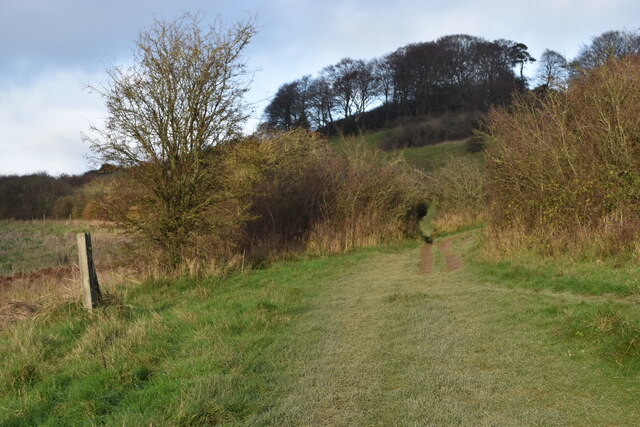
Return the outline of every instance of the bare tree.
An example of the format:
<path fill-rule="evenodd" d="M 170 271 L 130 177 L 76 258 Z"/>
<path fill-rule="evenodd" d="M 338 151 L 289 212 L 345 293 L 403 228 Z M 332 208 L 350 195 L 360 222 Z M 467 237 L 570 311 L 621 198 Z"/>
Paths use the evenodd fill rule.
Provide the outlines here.
<path fill-rule="evenodd" d="M 308 110 L 311 123 L 316 129 L 323 129 L 333 123 L 333 113 L 335 109 L 335 101 L 330 83 L 327 77 L 321 74 L 319 77 L 311 81 L 309 88 Z"/>
<path fill-rule="evenodd" d="M 358 61 L 350 58 L 345 58 L 336 64 L 323 68 L 323 72 L 330 79 L 332 90 L 336 103 L 342 111 L 344 120 L 353 114 L 355 109 L 356 81 L 358 70 Z"/>
<path fill-rule="evenodd" d="M 546 49 L 541 56 L 537 71 L 537 76 L 541 85 L 547 88 L 557 90 L 565 88 L 568 76 L 568 63 L 564 56 L 557 52 L 552 50 Z"/>
<path fill-rule="evenodd" d="M 626 31 L 607 31 L 596 37 L 592 38 L 591 42 L 588 46 L 583 46 L 579 54 L 571 63 L 572 71 L 574 74 L 583 72 L 597 66 L 602 65 L 612 58 L 618 58 L 627 55 L 640 53 L 640 37 L 637 33 Z"/>
<path fill-rule="evenodd" d="M 384 57 L 375 59 L 373 63 L 373 71 L 379 83 L 379 88 L 378 95 L 382 97 L 384 105 L 388 105 L 392 94 L 393 86 L 393 66 L 391 60 L 391 55 L 387 55 Z"/>
<path fill-rule="evenodd" d="M 354 98 L 355 113 L 357 122 L 367 109 L 376 99 L 380 90 L 380 83 L 374 71 L 374 63 L 361 60 L 357 60 L 356 63 L 356 72 L 354 76 L 355 83 Z"/>
<path fill-rule="evenodd" d="M 251 23 L 238 23 L 228 28 L 212 27 L 205 31 L 201 28 L 199 16 L 187 14 L 173 21 L 157 21 L 148 29 L 141 32 L 135 45 L 133 66 L 114 66 L 108 71 L 109 81 L 105 86 L 91 88 L 103 97 L 107 108 L 105 128 L 93 128 L 91 136 L 85 136 L 92 149 L 103 161 L 114 162 L 129 168 L 131 183 L 137 190 L 132 202 L 140 212 L 135 215 L 123 215 L 122 220 L 129 226 L 140 231 L 167 255 L 171 264 L 178 265 L 184 258 L 184 251 L 194 233 L 215 233 L 216 225 L 211 223 L 207 212 L 219 205 L 220 200 L 213 196 L 218 181 L 209 154 L 212 147 L 232 140 L 239 134 L 241 125 L 249 115 L 242 98 L 248 88 L 247 71 L 241 55 L 255 32 Z"/>

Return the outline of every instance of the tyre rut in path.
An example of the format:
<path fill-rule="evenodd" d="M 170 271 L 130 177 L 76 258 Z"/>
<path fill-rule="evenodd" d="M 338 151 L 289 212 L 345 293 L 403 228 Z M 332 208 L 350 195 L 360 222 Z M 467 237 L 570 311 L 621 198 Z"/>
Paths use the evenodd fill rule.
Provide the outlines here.
<path fill-rule="evenodd" d="M 452 272 L 464 267 L 464 262 L 460 257 L 460 256 L 453 251 L 452 246 L 453 242 L 460 239 L 460 237 L 453 237 L 441 241 L 437 243 L 437 247 L 443 254 L 445 261 L 445 266 L 444 270 L 447 272 Z M 420 274 L 430 274 L 433 270 L 433 265 L 432 244 L 425 244 L 421 250 Z M 470 239 L 467 236 L 463 241 Z"/>
<path fill-rule="evenodd" d="M 433 266 L 432 247 L 432 243 L 426 243 L 421 249 L 421 253 L 420 274 L 431 274 Z"/>

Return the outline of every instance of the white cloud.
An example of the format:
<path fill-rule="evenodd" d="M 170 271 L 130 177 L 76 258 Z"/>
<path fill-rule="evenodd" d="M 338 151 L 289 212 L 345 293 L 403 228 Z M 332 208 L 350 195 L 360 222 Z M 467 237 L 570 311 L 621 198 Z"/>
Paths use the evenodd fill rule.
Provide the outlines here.
<path fill-rule="evenodd" d="M 257 12 L 259 32 L 249 47 L 249 67 L 263 69 L 256 76 L 247 100 L 255 104 L 254 117 L 245 129 L 251 131 L 259 119 L 268 100 L 281 84 L 318 71 L 344 57 L 369 58 L 383 55 L 409 43 L 433 40 L 446 34 L 466 33 L 491 39 L 506 38 L 527 44 L 532 55 L 538 58 L 547 47 L 572 58 L 589 38 L 608 30 L 621 29 L 637 30 L 640 3 L 636 0 L 525 0 L 508 2 L 503 0 L 453 0 L 444 2 L 433 0 L 271 0 L 237 0 L 233 2 L 212 2 L 208 0 L 115 0 L 108 2 L 88 2 L 84 0 L 63 0 L 56 2 L 37 0 L 0 0 L 0 40 L 11 41 L 0 45 L 0 173 L 46 170 L 53 173 L 85 171 L 88 167 L 83 157 L 87 150 L 80 140 L 80 133 L 88 128 L 87 121 L 98 121 L 103 109 L 101 99 L 82 91 L 81 82 L 97 82 L 103 77 L 97 72 L 114 61 L 127 60 L 136 33 L 151 22 L 154 16 L 169 19 L 185 11 L 204 11 L 207 22 L 212 22 L 218 14 L 223 22 L 231 23 Z M 531 75 L 535 65 L 528 68 Z"/>
<path fill-rule="evenodd" d="M 38 171 L 46 171 L 53 174 L 68 173 L 81 173 L 89 168 L 84 157 L 88 152 L 87 146 L 81 141 L 81 133 L 89 131 L 89 123 L 99 123 L 103 114 L 102 101 L 95 95 L 90 94 L 82 88 L 83 83 L 98 81 L 101 76 L 89 75 L 78 72 L 65 72 L 60 71 L 41 75 L 27 85 L 16 86 L 0 89 L 0 174 L 20 174 Z"/>

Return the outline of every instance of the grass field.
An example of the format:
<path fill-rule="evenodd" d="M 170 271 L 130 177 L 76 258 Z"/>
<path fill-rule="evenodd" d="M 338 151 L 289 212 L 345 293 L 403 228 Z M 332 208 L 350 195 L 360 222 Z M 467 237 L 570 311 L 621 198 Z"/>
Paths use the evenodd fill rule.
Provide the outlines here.
<path fill-rule="evenodd" d="M 420 274 L 421 249 L 418 244 L 358 251 L 347 255 L 278 263 L 268 269 L 240 272 L 224 279 L 154 281 L 117 287 L 110 292 L 109 303 L 90 315 L 82 311 L 78 301 L 67 302 L 28 322 L 19 322 L 0 330 L 0 425 L 73 425 L 77 424 L 172 425 L 228 423 L 234 425 L 452 425 L 631 425 L 639 418 L 640 366 L 633 326 L 637 324 L 636 292 L 629 285 L 638 272 L 628 268 L 605 265 L 587 288 L 558 284 L 556 279 L 578 282 L 589 275 L 589 266 L 568 267 L 548 262 L 542 279 L 523 279 L 525 269 L 537 269 L 534 261 L 493 267 L 485 260 L 476 260 L 479 229 L 447 238 L 433 247 L 431 273 Z M 455 252 L 467 264 L 449 273 L 449 251 Z M 607 291 L 621 281 L 628 290 Z"/>
<path fill-rule="evenodd" d="M 88 232 L 92 233 L 98 263 L 114 263 L 119 254 L 115 248 L 126 239 L 122 234 L 116 232 L 114 228 L 103 222 L 73 221 L 0 221 L 0 276 L 10 275 L 14 273 L 23 272 L 55 267 L 66 267 L 77 260 L 76 234 L 82 232 Z"/>
<path fill-rule="evenodd" d="M 359 144 L 364 144 L 365 147 L 372 149 L 377 149 L 380 142 L 388 131 L 386 130 L 380 130 L 380 131 L 365 133 L 363 135 L 342 137 L 338 136 L 330 137 L 328 141 L 333 148 L 339 152 L 341 152 L 351 146 Z"/>
<path fill-rule="evenodd" d="M 483 161 L 483 153 L 471 153 L 467 151 L 466 144 L 466 140 L 459 140 L 455 141 L 450 141 L 422 147 L 408 148 L 402 150 L 403 155 L 408 163 L 425 170 L 431 171 L 443 166 L 450 161 L 452 157 L 460 157 L 480 162 Z"/>
<path fill-rule="evenodd" d="M 102 287 L 108 290 L 112 284 L 131 280 L 137 273 L 126 266 L 129 253 L 125 248 L 130 247 L 130 238 L 104 222 L 70 221 L 0 221 L 0 329 L 4 324 L 36 316 L 68 299 L 77 297 L 80 291 L 77 255 L 76 234 L 82 232 L 92 232 L 93 253 Z"/>

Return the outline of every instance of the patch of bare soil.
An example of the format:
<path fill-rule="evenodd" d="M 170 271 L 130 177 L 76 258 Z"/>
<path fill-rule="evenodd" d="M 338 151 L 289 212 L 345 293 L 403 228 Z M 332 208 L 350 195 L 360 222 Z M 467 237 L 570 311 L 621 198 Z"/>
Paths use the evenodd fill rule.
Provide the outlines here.
<path fill-rule="evenodd" d="M 445 271 L 450 272 L 455 271 L 465 266 L 462 259 L 452 250 L 452 242 L 456 239 L 452 238 L 442 241 L 438 243 L 438 248 L 443 254 L 445 258 Z"/>
<path fill-rule="evenodd" d="M 74 268 L 73 266 L 62 266 L 60 267 L 52 267 L 30 272 L 18 272 L 8 276 L 0 276 L 0 286 L 3 287 L 8 286 L 17 281 L 34 281 L 51 277 L 56 278 L 67 277 L 71 275 Z"/>
<path fill-rule="evenodd" d="M 431 274 L 433 265 L 432 248 L 432 244 L 428 243 L 423 246 L 421 250 L 421 254 L 420 273 L 423 274 Z"/>

